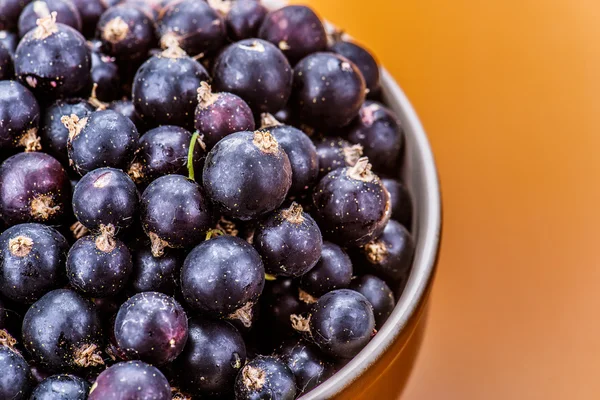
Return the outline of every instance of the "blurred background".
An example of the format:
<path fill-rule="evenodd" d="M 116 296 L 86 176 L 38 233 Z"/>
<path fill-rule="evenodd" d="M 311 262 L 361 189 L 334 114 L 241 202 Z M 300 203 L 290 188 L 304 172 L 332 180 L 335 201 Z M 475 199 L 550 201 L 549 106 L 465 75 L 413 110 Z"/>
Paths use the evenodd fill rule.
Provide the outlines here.
<path fill-rule="evenodd" d="M 305 0 L 325 17 L 371 48 L 409 96 L 429 135 L 438 164 L 444 199 L 445 224 L 441 257 L 431 305 L 425 342 L 403 400 L 422 399 L 597 399 L 600 395 L 600 261 L 597 229 L 600 225 L 600 156 L 600 2 L 589 0 L 454 0 L 369 0 Z"/>

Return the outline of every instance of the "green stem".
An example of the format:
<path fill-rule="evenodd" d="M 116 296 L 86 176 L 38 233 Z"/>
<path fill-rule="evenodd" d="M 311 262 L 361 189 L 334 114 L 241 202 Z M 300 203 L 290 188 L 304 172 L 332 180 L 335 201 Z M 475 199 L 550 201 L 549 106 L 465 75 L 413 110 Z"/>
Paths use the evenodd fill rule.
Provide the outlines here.
<path fill-rule="evenodd" d="M 194 165 L 194 148 L 199 136 L 199 132 L 197 130 L 193 135 L 189 146 L 188 157 L 187 164 L 188 162 L 188 169 L 189 177 L 191 180 L 195 180 Z"/>

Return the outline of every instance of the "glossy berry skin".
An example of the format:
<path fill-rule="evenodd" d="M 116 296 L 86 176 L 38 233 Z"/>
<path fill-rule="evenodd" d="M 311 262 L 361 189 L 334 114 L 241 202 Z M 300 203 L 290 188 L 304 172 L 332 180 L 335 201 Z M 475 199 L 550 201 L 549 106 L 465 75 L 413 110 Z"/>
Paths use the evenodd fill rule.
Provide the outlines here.
<path fill-rule="evenodd" d="M 74 167 L 79 174 L 84 175 L 93 170 L 103 167 L 111 167 L 125 170 L 133 159 L 139 137 L 136 127 L 130 119 L 112 110 L 93 111 L 89 116 L 74 123 L 63 120 L 64 125 L 69 127 L 68 153 Z"/>
<path fill-rule="evenodd" d="M 319 298 L 311 311 L 309 324 L 312 339 L 324 353 L 337 358 L 352 358 L 360 352 L 370 341 L 375 329 L 375 320 L 372 307 L 368 300 L 360 293 L 347 289 L 340 289 L 328 293 Z"/>
<path fill-rule="evenodd" d="M 309 392 L 327 379 L 333 373 L 333 367 L 329 361 L 327 361 L 317 347 L 303 340 L 298 341 L 288 340 L 277 352 L 281 357 L 295 377 L 296 381 L 296 385 L 300 394 Z"/>
<path fill-rule="evenodd" d="M 18 27 L 18 22 L 19 16 L 24 8 L 31 0 L 4 0 L 0 5 L 0 30 L 16 31 Z"/>
<path fill-rule="evenodd" d="M 14 57 L 15 72 L 18 79 L 35 93 L 37 97 L 52 100 L 58 98 L 73 96 L 85 87 L 91 76 L 91 52 L 87 45 L 83 36 L 76 30 L 66 25 L 53 23 L 50 16 L 45 25 L 39 26 L 25 34 L 19 44 Z M 54 60 L 51 64 L 42 60 Z"/>
<path fill-rule="evenodd" d="M 46 293 L 63 285 L 66 280 L 64 265 L 68 249 L 68 244 L 65 238 L 55 229 L 41 224 L 31 223 L 12 226 L 0 235 L 0 291 L 2 295 L 16 302 L 30 304 L 34 302 Z"/>
<path fill-rule="evenodd" d="M 405 282 L 408 277 L 415 250 L 415 244 L 411 234 L 405 227 L 396 221 L 390 220 L 383 232 L 379 237 L 361 248 L 361 264 L 365 270 L 393 282 Z"/>
<path fill-rule="evenodd" d="M 134 163 L 130 166 L 129 171 L 130 176 L 139 184 L 147 184 L 160 177 L 166 175 L 175 174 L 188 175 L 188 157 L 189 149 L 192 138 L 192 134 L 188 131 L 178 126 L 167 125 L 153 129 L 142 135 L 139 141 L 139 146 Z M 199 176 L 202 171 L 205 157 L 205 153 L 198 141 L 194 147 L 194 169 Z"/>
<path fill-rule="evenodd" d="M 92 63 L 91 76 L 91 85 L 97 84 L 96 93 L 97 100 L 108 102 L 117 99 L 121 91 L 121 85 L 118 67 L 115 58 L 101 53 L 97 51 L 92 51 L 91 56 Z"/>
<path fill-rule="evenodd" d="M 53 375 L 43 380 L 32 392 L 30 400 L 87 400 L 87 395 L 91 386 L 86 380 L 74 375 L 62 374 L 64 375 Z"/>
<path fill-rule="evenodd" d="M 0 368 L 2 371 L 2 377 L 0 380 L 0 398 L 14 400 L 24 400 L 29 399 L 29 395 L 34 386 L 34 382 L 30 368 L 25 359 L 17 352 L 6 346 L 2 345 L 0 348 Z"/>
<path fill-rule="evenodd" d="M 137 113 L 143 120 L 152 126 L 165 125 L 176 125 L 191 130 L 194 125 L 194 114 L 198 103 L 197 92 L 201 82 L 209 80 L 208 74 L 201 64 L 187 55 L 178 48 L 167 50 L 148 59 L 139 69 L 134 77 L 132 98 Z"/>
<path fill-rule="evenodd" d="M 163 255 L 159 257 L 153 257 L 150 245 L 144 245 L 134 251 L 133 258 L 133 272 L 130 278 L 129 288 L 136 293 L 154 291 L 164 293 L 173 296 L 177 292 L 179 285 L 179 279 L 181 266 L 183 262 L 183 258 L 179 251 L 171 249 L 166 249 Z"/>
<path fill-rule="evenodd" d="M 4 45 L 0 44 L 0 80 L 7 80 L 12 79 L 14 73 L 14 69 L 13 65 L 12 56 L 9 50 Z"/>
<path fill-rule="evenodd" d="M 22 146 L 21 141 L 27 134 L 31 132 L 35 135 L 37 133 L 40 116 L 40 108 L 37 101 L 31 91 L 21 84 L 15 81 L 0 81 L 0 149 L 8 149 Z"/>
<path fill-rule="evenodd" d="M 68 203 L 71 193 L 69 180 L 65 171 L 59 162 L 48 154 L 34 152 L 32 153 L 19 153 L 5 160 L 0 167 L 0 213 L 6 224 L 11 225 L 26 222 L 38 222 L 53 225 L 61 222 L 69 207 Z"/>
<path fill-rule="evenodd" d="M 62 99 L 58 100 L 51 105 L 45 108 L 41 121 L 41 129 L 40 134 L 42 149 L 56 158 L 64 165 L 68 165 L 68 155 L 67 144 L 69 135 L 69 131 L 60 120 L 64 116 L 76 115 L 79 119 L 83 119 L 95 110 L 93 106 L 87 101 L 79 98 L 70 98 L 68 99 Z"/>
<path fill-rule="evenodd" d="M 0 29 L 0 45 L 2 45 L 8 50 L 10 55 L 13 56 L 16 50 L 19 41 L 19 37 L 16 33 L 9 31 Z M 1 19 L 3 14 L 0 12 L 0 25 L 2 25 Z M 6 2 L 2 4 L 6 4 Z"/>
<path fill-rule="evenodd" d="M 317 298 L 331 291 L 338 289 L 346 288 L 350 285 L 353 273 L 353 267 L 352 262 L 349 256 L 342 248 L 335 244 L 330 242 L 324 242 L 322 247 L 321 256 L 316 266 L 306 274 L 301 277 L 299 285 L 306 292 L 312 296 Z"/>
<path fill-rule="evenodd" d="M 273 331 L 281 336 L 287 337 L 294 332 L 291 327 L 290 320 L 290 315 L 302 315 L 308 312 L 309 308 L 308 304 L 299 298 L 299 290 L 297 282 L 289 278 L 279 278 L 273 281 L 267 281 L 261 299 L 261 316 L 263 316 L 266 323 L 269 327 L 269 332 Z"/>
<path fill-rule="evenodd" d="M 113 296 L 125 288 L 133 268 L 131 255 L 126 245 L 118 239 L 89 235 L 81 238 L 72 246 L 68 254 L 66 267 L 68 279 L 74 288 L 88 297 L 106 297 Z"/>
<path fill-rule="evenodd" d="M 194 56 L 202 53 L 206 56 L 216 52 L 225 44 L 226 36 L 225 24 L 220 15 L 204 1 L 188 0 L 183 0 L 169 3 L 162 11 L 157 21 L 157 33 L 163 48 L 168 47 L 168 42 L 174 39 L 187 54 Z"/>
<path fill-rule="evenodd" d="M 319 177 L 321 178 L 330 172 L 339 168 L 350 167 L 354 166 L 358 160 L 362 155 L 362 147 L 359 145 L 354 145 L 348 141 L 339 137 L 332 137 L 330 138 L 324 138 L 316 142 L 315 145 L 318 157 L 319 171 Z"/>
<path fill-rule="evenodd" d="M 213 222 L 209 203 L 200 186 L 195 182 L 181 175 L 167 175 L 157 179 L 148 186 L 142 195 L 141 202 L 141 220 L 144 230 L 152 242 L 152 251 L 155 256 L 161 256 L 165 247 L 178 248 L 184 248 L 193 246 L 204 240 L 205 234 L 210 228 Z"/>
<path fill-rule="evenodd" d="M 221 139 L 233 133 L 243 131 L 254 131 L 255 127 L 255 121 L 252 111 L 246 102 L 236 95 L 229 93 L 212 93 L 209 86 L 203 82 L 200 92 L 200 100 L 195 112 L 195 129 L 202 135 L 202 139 L 208 150 L 212 149 Z"/>
<path fill-rule="evenodd" d="M 236 377 L 246 360 L 246 347 L 243 338 L 236 328 L 228 322 L 204 318 L 192 318 L 189 324 L 189 336 L 183 352 L 178 358 L 175 363 L 178 373 L 178 379 L 185 390 L 191 394 L 201 397 L 203 396 L 218 395 L 224 396 L 233 392 L 233 387 Z"/>
<path fill-rule="evenodd" d="M 294 375 L 283 361 L 275 357 L 258 356 L 243 367 L 236 379 L 235 386 L 235 396 L 236 400 L 266 399 L 279 400 L 293 400 L 296 396 L 296 383 Z"/>
<path fill-rule="evenodd" d="M 380 329 L 389 317 L 391 314 L 396 304 L 393 292 L 387 284 L 381 279 L 373 275 L 366 274 L 353 280 L 349 288 L 363 294 L 373 307 L 374 314 L 376 322 L 376 328 Z"/>
<path fill-rule="evenodd" d="M 316 148 L 310 139 L 305 133 L 298 129 L 288 125 L 279 125 L 277 126 L 263 128 L 269 131 L 288 155 L 292 170 L 292 186 L 290 190 L 291 193 L 301 193 L 305 192 L 315 184 L 317 180 L 319 171 L 319 162 Z"/>
<path fill-rule="evenodd" d="M 69 26 L 78 31 L 82 30 L 82 21 L 79 12 L 71 0 L 38 0 L 30 3 L 25 7 L 20 15 L 18 24 L 19 26 L 19 36 L 22 37 L 31 30 L 37 27 L 36 21 L 41 18 L 46 17 L 53 12 L 57 12 L 56 22 Z"/>
<path fill-rule="evenodd" d="M 290 101 L 292 106 L 296 113 L 298 118 L 306 124 L 315 128 L 328 129 L 343 127 L 347 125 L 356 117 L 361 106 L 365 99 L 366 85 L 361 73 L 355 65 L 347 59 L 334 53 L 324 52 L 311 54 L 300 61 L 294 68 L 294 75 L 293 92 Z"/>
<path fill-rule="evenodd" d="M 302 210 L 300 205 L 293 203 L 291 207 L 278 210 L 261 221 L 255 233 L 253 244 L 264 260 L 266 273 L 291 277 L 298 277 L 304 275 L 314 267 L 321 256 L 322 236 L 319 228 L 313 218 Z"/>
<path fill-rule="evenodd" d="M 112 110 L 130 119 L 134 123 L 140 134 L 146 130 L 145 125 L 138 115 L 136 114 L 134 105 L 132 101 L 124 99 L 125 100 L 116 100 L 110 103 L 108 107 L 109 110 Z"/>
<path fill-rule="evenodd" d="M 171 388 L 167 380 L 161 371 L 155 367 L 140 361 L 131 361 L 127 362 L 120 362 L 104 370 L 98 377 L 92 387 L 89 394 L 88 400 L 130 400 L 134 399 L 139 400 L 171 400 Z"/>
<path fill-rule="evenodd" d="M 101 40 L 102 44 L 101 51 L 106 54 L 115 57 L 120 60 L 127 60 L 134 61 L 144 58 L 156 42 L 153 27 L 153 20 L 142 9 L 128 4 L 124 4 L 108 8 L 101 16 L 98 22 L 96 36 Z"/>
<path fill-rule="evenodd" d="M 362 158 L 354 167 L 338 169 L 331 172 L 320 181 L 313 193 L 313 201 L 317 214 L 317 219 L 325 237 L 334 242 L 346 246 L 362 246 L 381 234 L 390 217 L 391 207 L 388 194 L 379 178 L 370 171 L 367 158 Z"/>
<path fill-rule="evenodd" d="M 366 86 L 370 94 L 376 94 L 381 90 L 379 66 L 374 56 L 365 48 L 355 43 L 341 40 L 331 45 L 329 50 L 346 58 L 355 64 L 365 79 Z"/>
<path fill-rule="evenodd" d="M 226 216 L 243 220 L 254 219 L 276 209 L 283 203 L 292 183 L 292 173 L 290 161 L 286 153 L 269 133 L 260 131 L 252 132 L 236 132 L 221 140 L 209 153 L 205 163 L 203 175 L 203 183 L 208 195 Z"/>
<path fill-rule="evenodd" d="M 104 0 L 71 0 L 77 9 L 80 15 L 82 23 L 82 34 L 87 38 L 94 38 L 96 27 L 101 15 L 103 14 L 107 7 Z"/>
<path fill-rule="evenodd" d="M 146 292 L 136 294 L 127 300 L 120 308 L 115 321 L 114 332 L 117 344 L 129 359 L 138 359 L 156 365 L 162 365 L 172 361 L 182 352 L 188 338 L 188 322 L 186 314 L 183 308 L 174 298 L 158 292 Z"/>
<path fill-rule="evenodd" d="M 362 145 L 364 155 L 370 158 L 374 170 L 378 172 L 390 172 L 398 169 L 402 149 L 403 150 L 405 139 L 403 129 L 396 117 L 391 111 L 378 102 L 366 101 L 361 107 L 359 115 L 348 129 L 348 140 L 354 143 Z"/>
<path fill-rule="evenodd" d="M 265 18 L 259 30 L 258 36 L 262 39 L 266 40 L 279 47 L 288 58 L 293 66 L 303 58 L 310 54 L 317 52 L 325 51 L 327 47 L 327 37 L 324 26 L 318 16 L 309 7 L 298 5 L 293 5 L 284 7 L 269 13 Z"/>
<path fill-rule="evenodd" d="M 382 181 L 389 193 L 392 206 L 392 219 L 393 219 L 399 222 L 410 230 L 412 223 L 413 211 L 412 198 L 405 184 L 398 180 L 389 178 L 383 178 Z"/>
<path fill-rule="evenodd" d="M 234 93 L 245 100 L 255 113 L 268 112 L 274 113 L 285 106 L 290 96 L 292 86 L 293 74 L 291 66 L 285 56 L 277 47 L 266 41 L 258 39 L 246 39 L 231 45 L 222 52 L 217 59 L 213 68 L 213 88 L 218 91 Z"/>
<path fill-rule="evenodd" d="M 72 203 L 75 216 L 89 230 L 98 232 L 104 227 L 111 227 L 117 231 L 131 226 L 137 215 L 139 204 L 139 194 L 135 184 L 128 175 L 121 170 L 110 168 L 99 168 L 83 176 L 74 189 Z"/>
<path fill-rule="evenodd" d="M 258 30 L 268 11 L 261 3 L 259 0 L 236 0 L 232 5 L 225 18 L 228 35 L 232 41 L 238 41 L 254 37 L 257 37 Z"/>
<path fill-rule="evenodd" d="M 181 289 L 186 303 L 191 309 L 212 315 L 228 317 L 244 306 L 255 303 L 262 292 L 265 282 L 263 263 L 260 256 L 253 247 L 243 240 L 232 236 L 220 236 L 204 242 L 193 249 L 185 259 L 181 272 Z"/>
<path fill-rule="evenodd" d="M 70 289 L 57 289 L 46 294 L 30 307 L 25 316 L 23 322 L 23 342 L 31 357 L 41 366 L 51 372 L 60 372 L 76 370 L 98 364 L 94 360 L 90 360 L 80 354 L 82 350 L 87 349 L 97 352 L 102 343 L 102 325 L 98 314 L 92 303 Z"/>

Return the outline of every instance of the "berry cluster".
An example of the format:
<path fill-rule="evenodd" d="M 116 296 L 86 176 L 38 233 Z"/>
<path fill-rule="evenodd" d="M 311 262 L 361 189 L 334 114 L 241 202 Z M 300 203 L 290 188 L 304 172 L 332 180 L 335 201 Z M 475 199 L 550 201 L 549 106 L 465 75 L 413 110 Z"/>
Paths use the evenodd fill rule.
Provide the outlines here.
<path fill-rule="evenodd" d="M 397 117 L 382 103 L 378 64 L 369 52 L 337 32 L 328 32 L 317 15 L 306 6 L 289 6 L 269 12 L 258 0 L 0 0 L 0 301 L 0 399 L 141 400 L 192 399 L 294 399 L 318 386 L 361 351 L 389 317 L 408 277 L 415 247 L 410 231 L 413 215 L 410 194 L 399 179 L 405 136 Z"/>

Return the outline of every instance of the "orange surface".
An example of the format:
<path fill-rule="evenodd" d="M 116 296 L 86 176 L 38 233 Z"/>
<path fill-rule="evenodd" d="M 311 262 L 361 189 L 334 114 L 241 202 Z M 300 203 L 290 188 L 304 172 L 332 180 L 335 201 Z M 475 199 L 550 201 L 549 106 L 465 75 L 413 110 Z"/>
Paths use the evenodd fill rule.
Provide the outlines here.
<path fill-rule="evenodd" d="M 597 0 L 401 0 L 308 0 L 322 14 L 371 47 L 409 95 L 428 132 L 439 164 L 445 208 L 445 229 L 439 272 L 435 286 L 425 341 L 414 375 L 403 399 L 487 399 L 600 399 L 600 270 L 599 266 L 600 193 L 599 176 L 600 126 L 600 4 Z"/>

